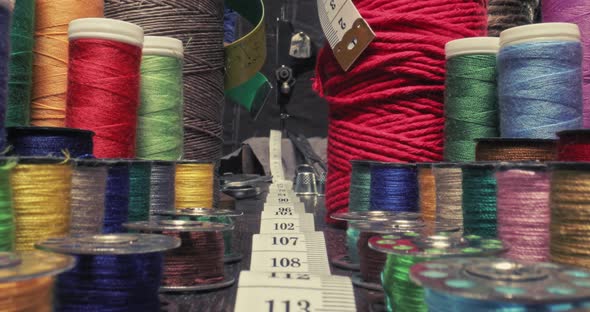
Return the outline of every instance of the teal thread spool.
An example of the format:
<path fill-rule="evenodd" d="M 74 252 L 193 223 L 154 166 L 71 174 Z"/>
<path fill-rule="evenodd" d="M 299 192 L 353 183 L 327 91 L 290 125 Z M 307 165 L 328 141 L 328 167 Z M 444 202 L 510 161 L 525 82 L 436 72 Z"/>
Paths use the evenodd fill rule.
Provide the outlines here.
<path fill-rule="evenodd" d="M 141 69 L 141 103 L 139 111 L 136 146 L 137 158 L 156 160 L 177 160 L 182 158 L 183 152 L 183 77 L 182 73 L 183 67 L 183 46 L 181 41 L 173 38 L 167 37 L 145 36 Z"/>
<path fill-rule="evenodd" d="M 492 163 L 474 163 L 464 165 L 462 169 L 463 188 L 463 200 L 462 198 L 464 232 L 467 234 L 476 235 L 483 237 L 490 238 L 497 236 L 497 198 L 496 200 L 497 185 L 495 175 L 495 169 L 496 165 Z"/>
<path fill-rule="evenodd" d="M 446 60 L 445 100 L 444 109 L 446 118 L 445 127 L 444 159 L 448 161 L 475 161 L 475 139 L 489 137 L 499 137 L 499 124 L 498 113 L 496 56 L 499 50 L 499 38 L 487 37 L 476 37 L 450 41 L 445 45 Z"/>
<path fill-rule="evenodd" d="M 33 54 L 35 23 L 35 0 L 19 0 L 15 2 L 13 14 L 10 38 L 11 47 L 9 68 L 8 97 L 6 116 L 6 126 L 29 126 L 31 96 L 32 88 L 33 62 Z"/>
<path fill-rule="evenodd" d="M 349 212 L 368 211 L 370 206 L 371 174 L 371 161 L 359 160 L 352 160 L 351 163 L 352 167 L 351 176 L 349 196 Z M 359 231 L 349 226 L 346 233 L 347 251 L 348 257 L 351 263 L 355 264 L 359 264 L 359 252 L 357 246 L 360 233 Z"/>
<path fill-rule="evenodd" d="M 151 166 L 151 162 L 147 161 L 132 161 L 130 165 L 129 174 L 129 199 L 128 222 L 148 221 L 150 212 Z"/>
<path fill-rule="evenodd" d="M 5 252 L 14 251 L 15 243 L 15 228 L 14 213 L 12 203 L 10 177 L 11 169 L 14 167 L 15 163 L 9 161 L 0 167 L 0 252 Z"/>

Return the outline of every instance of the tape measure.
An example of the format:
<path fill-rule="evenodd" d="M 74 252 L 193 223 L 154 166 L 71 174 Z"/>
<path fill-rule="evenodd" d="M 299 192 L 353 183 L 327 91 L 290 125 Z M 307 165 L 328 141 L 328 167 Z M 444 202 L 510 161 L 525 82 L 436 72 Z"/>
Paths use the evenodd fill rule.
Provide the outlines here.
<path fill-rule="evenodd" d="M 317 0 L 317 8 L 322 30 L 332 49 L 335 57 L 342 68 L 347 71 L 375 38 L 375 34 L 371 28 L 362 17 L 352 2 L 352 0 Z"/>
<path fill-rule="evenodd" d="M 281 131 L 277 130 L 271 130 L 269 138 L 269 162 L 271 175 L 273 176 L 273 182 L 277 182 L 285 179 L 284 176 L 284 171 L 282 163 L 282 151 L 281 147 L 282 141 L 282 135 Z"/>

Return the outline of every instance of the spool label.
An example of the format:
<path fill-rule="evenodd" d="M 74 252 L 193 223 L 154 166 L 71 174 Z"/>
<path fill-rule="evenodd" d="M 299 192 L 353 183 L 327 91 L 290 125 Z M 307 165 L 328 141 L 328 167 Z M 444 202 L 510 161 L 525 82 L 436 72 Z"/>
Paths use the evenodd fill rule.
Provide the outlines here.
<path fill-rule="evenodd" d="M 353 288 L 350 278 L 341 276 L 321 276 L 303 273 L 285 273 L 273 272 L 263 273 L 247 271 L 242 271 L 240 275 L 235 311 L 240 312 L 260 311 L 277 312 L 309 312 L 313 311 L 336 312 L 351 312 L 356 310 Z"/>
<path fill-rule="evenodd" d="M 367 23 L 362 17 L 352 2 L 352 0 L 317 0 L 317 4 L 318 14 L 323 32 L 329 43 L 340 66 L 347 72 L 353 64 L 375 38 L 375 34 Z"/>

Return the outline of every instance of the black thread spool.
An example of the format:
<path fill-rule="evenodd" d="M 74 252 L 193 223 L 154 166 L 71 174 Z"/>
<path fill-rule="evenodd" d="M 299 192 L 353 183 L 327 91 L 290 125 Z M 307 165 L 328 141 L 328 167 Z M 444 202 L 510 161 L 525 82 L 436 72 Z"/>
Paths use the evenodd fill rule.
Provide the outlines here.
<path fill-rule="evenodd" d="M 7 127 L 7 142 L 11 147 L 10 154 L 20 156 L 44 156 L 63 157 L 65 153 L 72 158 L 86 158 L 93 157 L 93 140 L 94 132 L 86 130 L 69 128 L 33 127 Z"/>
<path fill-rule="evenodd" d="M 168 292 L 199 291 L 207 291 L 231 286 L 236 281 L 233 277 L 226 275 L 224 269 L 224 244 L 222 232 L 233 229 L 232 225 L 218 223 L 178 220 L 158 220 L 154 221 L 127 223 L 123 226 L 129 229 L 149 233 L 155 233 L 167 235 L 181 240 L 181 246 L 164 254 L 164 269 L 162 285 L 159 291 Z"/>
<path fill-rule="evenodd" d="M 176 210 L 158 213 L 158 215 L 170 217 L 177 220 L 186 220 L 210 222 L 225 223 L 223 224 L 234 225 L 235 223 L 235 218 L 243 215 L 242 211 L 229 210 L 225 209 L 193 208 L 185 208 Z M 223 231 L 224 242 L 225 246 L 224 259 L 224 263 L 233 263 L 241 261 L 243 257 L 242 254 L 233 250 L 234 231 Z"/>

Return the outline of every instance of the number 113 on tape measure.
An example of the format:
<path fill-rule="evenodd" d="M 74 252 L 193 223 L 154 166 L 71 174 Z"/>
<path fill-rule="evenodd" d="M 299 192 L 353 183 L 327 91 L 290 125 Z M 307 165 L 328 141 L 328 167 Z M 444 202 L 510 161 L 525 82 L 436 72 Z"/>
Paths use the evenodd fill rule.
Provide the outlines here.
<path fill-rule="evenodd" d="M 375 38 L 375 34 L 367 23 L 360 14 L 352 2 L 352 0 L 317 0 L 317 6 L 320 22 L 324 33 L 331 47 L 338 62 L 346 72 Z"/>

